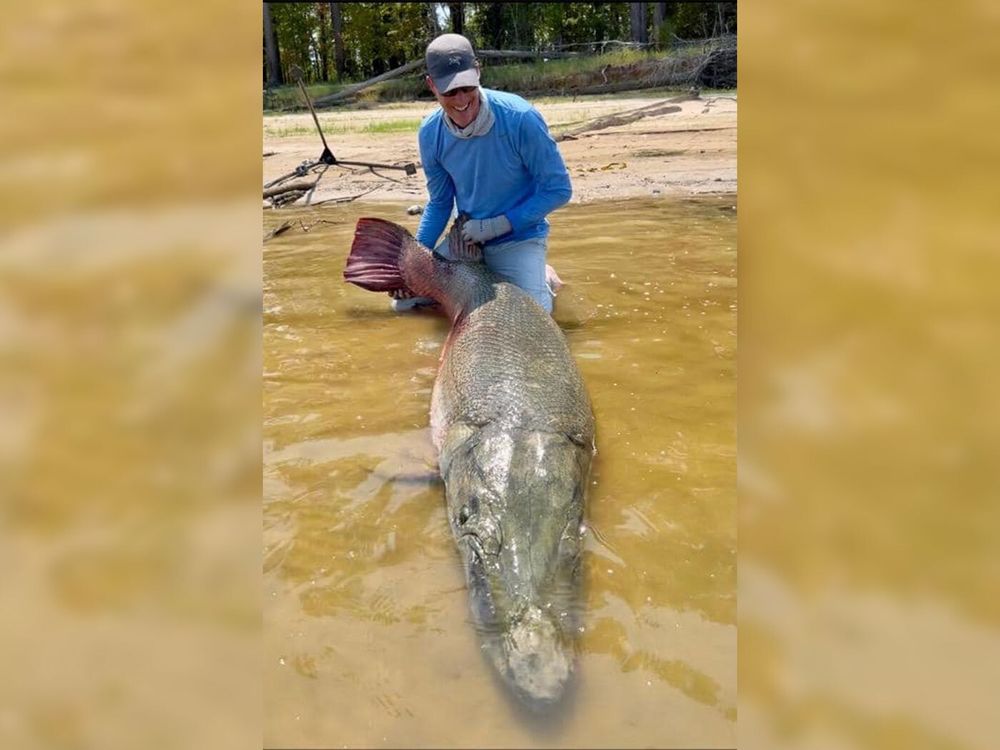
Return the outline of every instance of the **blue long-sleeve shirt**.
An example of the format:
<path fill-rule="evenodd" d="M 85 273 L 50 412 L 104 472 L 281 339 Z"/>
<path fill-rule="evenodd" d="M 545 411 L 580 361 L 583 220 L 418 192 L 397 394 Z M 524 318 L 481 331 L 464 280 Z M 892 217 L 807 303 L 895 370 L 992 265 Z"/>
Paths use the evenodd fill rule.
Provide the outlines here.
<path fill-rule="evenodd" d="M 487 243 L 514 241 L 548 236 L 549 227 L 545 216 L 570 200 L 572 189 L 566 167 L 542 117 L 532 105 L 518 95 L 481 88 L 482 95 L 488 97 L 495 123 L 487 134 L 464 139 L 455 137 L 443 122 L 444 112 L 440 108 L 423 120 L 418 135 L 420 155 L 427 182 L 429 201 L 421 218 L 416 237 L 423 245 L 433 248 L 447 225 L 454 206 L 474 219 L 482 219 L 504 214 L 511 223 L 512 231 Z"/>

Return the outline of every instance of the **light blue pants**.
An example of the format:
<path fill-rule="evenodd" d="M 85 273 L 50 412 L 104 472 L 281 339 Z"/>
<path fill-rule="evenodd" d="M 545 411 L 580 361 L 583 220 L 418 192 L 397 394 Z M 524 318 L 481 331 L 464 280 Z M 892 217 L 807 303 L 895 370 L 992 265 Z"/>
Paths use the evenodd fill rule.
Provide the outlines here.
<path fill-rule="evenodd" d="M 491 270 L 525 291 L 551 315 L 553 307 L 553 294 L 546 282 L 546 262 L 547 238 L 535 238 L 525 240 L 496 243 L 486 246 L 483 255 L 485 265 Z M 447 234 L 444 239 L 437 247 L 435 252 L 449 258 Z"/>

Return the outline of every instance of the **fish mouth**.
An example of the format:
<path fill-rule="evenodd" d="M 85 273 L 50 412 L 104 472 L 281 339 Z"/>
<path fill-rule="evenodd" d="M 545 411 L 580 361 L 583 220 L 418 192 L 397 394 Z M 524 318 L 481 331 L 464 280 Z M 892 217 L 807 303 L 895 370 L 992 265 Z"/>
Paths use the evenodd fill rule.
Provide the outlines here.
<path fill-rule="evenodd" d="M 505 604 L 506 597 L 494 594 L 498 588 L 490 583 L 500 574 L 493 564 L 497 550 L 491 548 L 493 540 L 468 531 L 460 537 L 468 549 L 470 604 L 486 652 L 496 671 L 518 699 L 534 713 L 545 713 L 560 702 L 574 670 L 574 650 L 560 623 L 550 614 L 553 606 L 523 601 L 519 604 Z"/>
<path fill-rule="evenodd" d="M 573 672 L 573 658 L 559 627 L 540 607 L 531 604 L 514 622 L 501 639 L 500 653 L 496 654 L 497 668 L 523 704 L 536 713 L 545 713 L 560 702 Z"/>

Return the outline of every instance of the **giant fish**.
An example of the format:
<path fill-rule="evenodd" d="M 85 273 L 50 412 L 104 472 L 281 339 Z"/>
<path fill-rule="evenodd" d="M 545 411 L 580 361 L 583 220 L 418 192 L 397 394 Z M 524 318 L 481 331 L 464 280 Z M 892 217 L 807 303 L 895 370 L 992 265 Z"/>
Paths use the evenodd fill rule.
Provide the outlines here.
<path fill-rule="evenodd" d="M 431 398 L 431 433 L 444 483 L 448 519 L 464 567 L 472 613 L 487 659 L 519 698 L 532 709 L 542 712 L 559 702 L 574 671 L 577 633 L 581 626 L 581 564 L 585 495 L 594 447 L 595 422 L 586 388 L 559 326 L 528 294 L 487 269 L 473 248 L 460 240 L 460 219 L 454 223 L 449 237 L 452 258 L 447 258 L 419 244 L 404 228 L 378 218 L 359 219 L 343 278 L 370 291 L 411 293 L 435 299 L 451 320 Z"/>

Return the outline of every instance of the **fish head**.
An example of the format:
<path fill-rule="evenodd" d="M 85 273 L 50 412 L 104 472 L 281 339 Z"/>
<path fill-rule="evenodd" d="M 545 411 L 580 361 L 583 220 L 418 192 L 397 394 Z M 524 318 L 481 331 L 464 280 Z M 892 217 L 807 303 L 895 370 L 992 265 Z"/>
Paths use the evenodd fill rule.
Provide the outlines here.
<path fill-rule="evenodd" d="M 465 566 L 472 614 L 482 637 L 483 649 L 498 672 L 524 704 L 537 711 L 544 711 L 559 701 L 572 674 L 575 660 L 574 637 L 579 628 L 583 506 L 590 453 L 566 437 L 549 433 L 496 431 L 480 436 L 449 468 L 446 483 L 452 527 Z"/>

